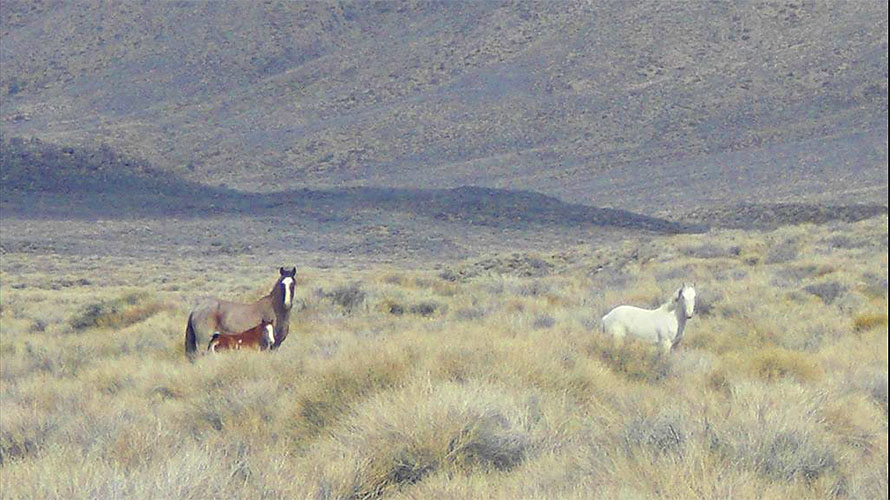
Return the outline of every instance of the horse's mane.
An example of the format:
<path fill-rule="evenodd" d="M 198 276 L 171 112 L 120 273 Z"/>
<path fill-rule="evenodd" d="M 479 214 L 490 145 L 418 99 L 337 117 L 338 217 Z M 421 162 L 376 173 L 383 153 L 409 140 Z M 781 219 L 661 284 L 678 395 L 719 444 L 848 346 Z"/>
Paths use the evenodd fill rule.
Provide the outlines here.
<path fill-rule="evenodd" d="M 272 299 L 272 303 L 273 303 L 277 309 L 278 305 L 283 297 L 283 292 L 280 286 L 283 277 L 279 277 L 276 281 L 271 290 L 264 298 Z"/>
<path fill-rule="evenodd" d="M 678 299 L 679 292 L 681 292 L 683 288 L 682 287 L 673 292 L 673 293 L 667 301 L 661 305 L 658 309 L 662 309 L 668 312 L 672 312 L 676 310 L 679 302 L 679 298 Z"/>

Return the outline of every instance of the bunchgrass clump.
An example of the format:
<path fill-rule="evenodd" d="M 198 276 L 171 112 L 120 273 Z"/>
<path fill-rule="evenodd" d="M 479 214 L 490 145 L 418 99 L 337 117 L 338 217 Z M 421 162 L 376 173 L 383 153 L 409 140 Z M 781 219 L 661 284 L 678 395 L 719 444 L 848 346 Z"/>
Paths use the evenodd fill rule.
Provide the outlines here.
<path fill-rule="evenodd" d="M 834 281 L 826 281 L 806 286 L 804 288 L 805 291 L 820 298 L 824 302 L 827 304 L 832 304 L 847 291 L 847 287 L 841 283 Z"/>
<path fill-rule="evenodd" d="M 878 328 L 882 328 L 886 329 L 888 325 L 888 315 L 884 313 L 864 313 L 855 316 L 853 319 L 853 327 L 856 332 L 863 332 Z"/>
<path fill-rule="evenodd" d="M 808 382 L 816 379 L 823 373 L 818 363 L 805 353 L 786 349 L 779 347 L 770 347 L 747 353 L 739 353 L 734 361 L 740 369 L 745 370 L 751 375 L 767 382 L 775 382 L 780 380 L 789 379 L 801 382 Z"/>
<path fill-rule="evenodd" d="M 688 433 L 685 429 L 681 419 L 664 415 L 654 418 L 636 418 L 627 424 L 624 431 L 624 441 L 626 453 L 632 454 L 640 448 L 646 448 L 655 455 L 672 454 L 678 454 L 682 453 L 684 443 L 686 442 Z"/>
<path fill-rule="evenodd" d="M 836 471 L 838 466 L 837 459 L 827 446 L 815 443 L 812 437 L 802 433 L 790 430 L 778 433 L 765 443 L 763 448 L 759 449 L 756 456 L 756 463 L 759 471 L 777 480 L 790 481 L 796 479 L 802 479 L 808 482 L 812 482 L 824 474 Z"/>
<path fill-rule="evenodd" d="M 328 292 L 320 290 L 319 295 L 330 300 L 335 305 L 339 306 L 348 311 L 352 311 L 364 303 L 366 297 L 366 293 L 357 282 L 347 285 L 339 286 Z"/>
<path fill-rule="evenodd" d="M 794 241 L 787 241 L 769 247 L 765 260 L 765 264 L 776 264 L 785 263 L 794 260 L 798 257 L 800 252 L 798 243 Z"/>
<path fill-rule="evenodd" d="M 164 304 L 151 298 L 147 293 L 131 293 L 115 299 L 91 303 L 86 306 L 76 315 L 69 322 L 72 328 L 79 331 L 89 328 L 122 328 L 146 319 L 168 307 Z"/>
<path fill-rule="evenodd" d="M 670 355 L 665 353 L 658 347 L 640 342 L 626 340 L 623 344 L 617 345 L 608 340 L 604 340 L 595 345 L 593 355 L 616 373 L 632 381 L 638 382 L 655 383 L 659 382 L 670 376 L 672 371 Z"/>
<path fill-rule="evenodd" d="M 436 302 L 429 301 L 425 301 L 412 305 L 409 310 L 411 313 L 419 316 L 426 317 L 432 316 L 437 310 L 441 310 L 443 307 L 442 305 Z"/>

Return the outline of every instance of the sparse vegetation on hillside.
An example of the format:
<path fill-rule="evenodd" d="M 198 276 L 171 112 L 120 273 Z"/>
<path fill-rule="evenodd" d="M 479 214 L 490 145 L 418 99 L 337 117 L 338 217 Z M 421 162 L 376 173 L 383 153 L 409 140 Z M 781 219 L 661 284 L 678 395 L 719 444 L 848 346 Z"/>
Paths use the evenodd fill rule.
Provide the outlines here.
<path fill-rule="evenodd" d="M 558 1 L 272 2 L 113 4 L 83 1 L 75 5 L 5 0 L 0 20 L 2 134 L 91 146 L 106 143 L 192 181 L 258 191 L 346 185 L 444 188 L 471 185 L 538 191 L 576 202 L 647 212 L 733 202 L 804 201 L 883 202 L 887 192 L 887 6 L 881 2 L 765 2 L 726 4 L 690 0 L 623 2 Z M 684 196 L 672 196 L 679 177 L 696 186 Z"/>
<path fill-rule="evenodd" d="M 62 146 L 33 139 L 28 141 L 14 136 L 0 142 L 0 183 L 5 191 L 14 189 L 33 192 L 68 193 L 139 192 L 168 195 L 182 191 L 182 184 L 150 166 L 146 162 L 127 157 L 105 145 L 94 149 L 88 148 Z"/>
<path fill-rule="evenodd" d="M 829 498 L 848 499 L 885 498 L 888 490 L 887 329 L 887 277 L 887 216 L 857 222 L 785 227 L 768 233 L 726 230 L 529 254 L 519 252 L 413 270 L 379 264 L 365 269 L 300 267 L 295 309 L 287 342 L 275 353 L 238 352 L 186 362 L 181 346 L 189 300 L 207 293 L 249 300 L 267 292 L 266 270 L 256 260 L 230 257 L 225 272 L 208 274 L 205 261 L 144 260 L 140 266 L 115 265 L 113 258 L 39 256 L 16 252 L 4 253 L 0 270 L 0 494 L 4 498 L 326 498 L 330 499 L 513 498 Z M 683 280 L 696 282 L 702 300 L 678 350 L 666 356 L 653 346 L 631 341 L 618 348 L 600 334 L 599 317 L 617 303 L 656 304 Z M 770 259 L 775 242 L 794 241 L 794 251 Z M 833 245 L 841 237 L 857 241 L 857 245 Z"/>

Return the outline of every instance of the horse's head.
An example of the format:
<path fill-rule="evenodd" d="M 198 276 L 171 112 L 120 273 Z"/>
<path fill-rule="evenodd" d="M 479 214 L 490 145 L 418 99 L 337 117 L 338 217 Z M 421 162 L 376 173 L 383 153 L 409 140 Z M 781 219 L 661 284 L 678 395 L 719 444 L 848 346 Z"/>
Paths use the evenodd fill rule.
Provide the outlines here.
<path fill-rule="evenodd" d="M 695 297 L 696 293 L 694 284 L 688 284 L 684 283 L 682 287 L 678 289 L 675 298 L 675 302 L 683 304 L 686 319 L 690 319 L 693 317 L 695 304 Z"/>
<path fill-rule="evenodd" d="M 295 286 L 296 268 L 294 267 L 287 269 L 280 267 L 280 276 L 273 291 L 273 294 L 280 294 L 281 303 L 286 310 L 292 308 Z"/>
<path fill-rule="evenodd" d="M 272 347 L 275 341 L 274 332 L 274 328 L 272 322 L 273 321 L 263 320 L 262 325 L 263 330 L 262 345 L 263 349 L 268 349 Z"/>

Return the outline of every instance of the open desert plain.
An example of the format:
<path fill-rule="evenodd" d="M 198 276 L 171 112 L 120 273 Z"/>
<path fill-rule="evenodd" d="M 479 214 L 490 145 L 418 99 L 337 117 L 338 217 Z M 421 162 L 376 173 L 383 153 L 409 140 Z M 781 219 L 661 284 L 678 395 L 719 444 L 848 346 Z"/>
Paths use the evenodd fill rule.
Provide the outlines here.
<path fill-rule="evenodd" d="M 3 2 L 0 11 L 0 499 L 445 499 L 839 499 L 885 499 L 888 494 L 888 7 L 882 2 L 753 1 L 739 4 L 690 1 L 252 2 Z M 208 352 L 209 331 L 199 333 L 194 356 L 186 356 L 190 316 L 224 322 L 228 305 L 201 308 L 208 296 L 247 304 L 268 299 L 273 348 Z M 658 343 L 638 336 L 640 320 L 615 331 L 602 317 L 621 304 L 670 311 L 683 334 Z"/>

